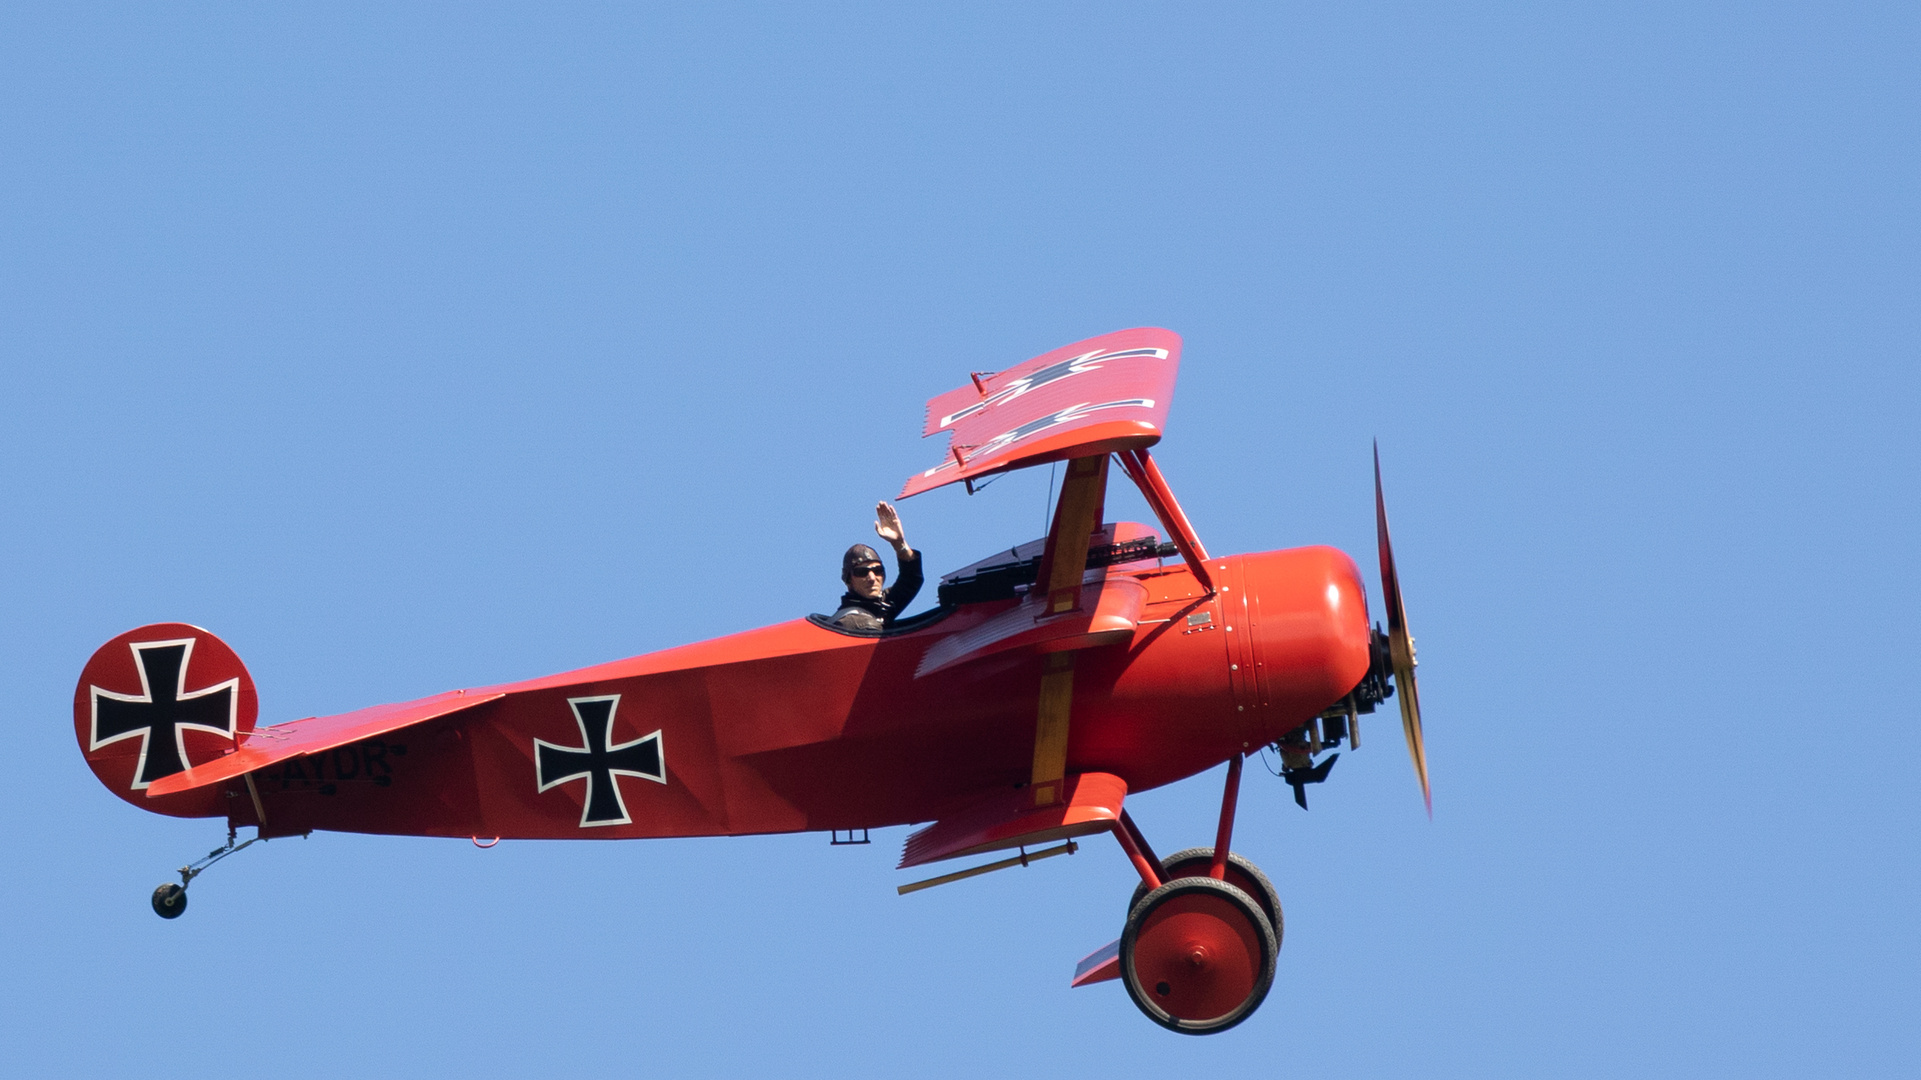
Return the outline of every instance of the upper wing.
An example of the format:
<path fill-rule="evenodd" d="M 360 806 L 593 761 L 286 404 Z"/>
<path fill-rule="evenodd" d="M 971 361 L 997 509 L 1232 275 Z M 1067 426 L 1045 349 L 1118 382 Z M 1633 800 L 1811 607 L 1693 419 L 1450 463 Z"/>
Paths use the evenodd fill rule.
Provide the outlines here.
<path fill-rule="evenodd" d="M 146 791 L 149 797 L 172 794 L 226 781 L 286 759 L 332 749 L 474 707 L 507 696 L 502 692 L 456 690 L 411 702 L 374 706 L 335 716 L 309 718 L 251 730 L 240 747 L 219 758 L 153 782 Z"/>
<path fill-rule="evenodd" d="M 1066 346 L 1001 372 L 976 376 L 971 384 L 929 400 L 923 436 L 951 433 L 947 457 L 934 467 L 909 478 L 901 493 L 902 498 L 951 483 L 1033 464 L 1149 447 L 1160 440 L 1178 369 L 1182 339 L 1162 328 L 1138 328 L 1112 333 Z"/>

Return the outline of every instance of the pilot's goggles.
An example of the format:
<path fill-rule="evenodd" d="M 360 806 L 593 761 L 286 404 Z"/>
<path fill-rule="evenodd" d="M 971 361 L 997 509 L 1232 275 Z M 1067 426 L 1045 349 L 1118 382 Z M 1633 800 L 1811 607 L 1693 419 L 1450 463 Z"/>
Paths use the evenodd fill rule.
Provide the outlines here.
<path fill-rule="evenodd" d="M 875 563 L 854 568 L 851 572 L 851 576 L 866 576 L 870 574 L 885 577 L 885 567 L 881 564 Z"/>

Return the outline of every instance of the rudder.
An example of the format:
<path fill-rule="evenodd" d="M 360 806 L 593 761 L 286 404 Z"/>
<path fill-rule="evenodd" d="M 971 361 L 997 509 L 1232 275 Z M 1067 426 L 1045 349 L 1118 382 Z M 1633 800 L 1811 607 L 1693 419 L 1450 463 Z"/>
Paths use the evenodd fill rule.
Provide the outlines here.
<path fill-rule="evenodd" d="M 73 699 L 76 737 L 89 766 L 110 792 L 145 810 L 177 817 L 226 817 L 228 793 L 215 787 L 150 798 L 145 791 L 156 780 L 233 752 L 253 729 L 259 708 L 255 685 L 241 660 L 225 642 L 203 629 L 179 622 L 143 626 L 114 637 L 95 652 L 81 673 Z"/>

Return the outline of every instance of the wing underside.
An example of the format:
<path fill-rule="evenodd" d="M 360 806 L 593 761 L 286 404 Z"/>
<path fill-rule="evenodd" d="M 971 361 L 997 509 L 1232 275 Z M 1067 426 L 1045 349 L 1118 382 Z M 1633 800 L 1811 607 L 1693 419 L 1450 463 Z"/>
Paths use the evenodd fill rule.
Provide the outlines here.
<path fill-rule="evenodd" d="M 947 454 L 939 464 L 908 479 L 902 498 L 951 483 L 1047 462 L 1149 447 L 1160 441 L 1179 366 L 1181 342 L 1177 334 L 1161 328 L 1136 328 L 1088 339 L 1053 351 L 997 373 L 975 375 L 971 384 L 930 399 L 922 435 L 950 434 Z"/>
<path fill-rule="evenodd" d="M 972 805 L 916 831 L 907 838 L 898 867 L 903 869 L 946 859 L 1056 841 L 1110 830 L 1119 820 L 1128 785 L 1118 776 L 1092 772 L 1069 776 L 1062 799 L 1050 806 L 1034 807 L 1027 791 L 1015 789 L 991 792 Z"/>

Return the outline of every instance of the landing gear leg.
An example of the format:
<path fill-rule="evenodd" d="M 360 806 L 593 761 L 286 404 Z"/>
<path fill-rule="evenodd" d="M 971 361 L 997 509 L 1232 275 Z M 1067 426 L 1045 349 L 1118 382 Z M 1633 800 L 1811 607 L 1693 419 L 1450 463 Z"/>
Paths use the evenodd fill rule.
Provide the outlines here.
<path fill-rule="evenodd" d="M 1157 888 L 1162 882 L 1151 849 L 1124 808 L 1120 815 L 1120 820 L 1112 824 L 1112 832 L 1142 879 L 1144 889 Z"/>
<path fill-rule="evenodd" d="M 1216 880 L 1224 880 L 1237 803 L 1244 756 L 1238 753 L 1229 761 L 1229 770 L 1225 783 L 1212 865 L 1208 875 Z"/>
<path fill-rule="evenodd" d="M 180 884 L 164 883 L 154 890 L 151 901 L 155 913 L 164 919 L 175 919 L 185 912 L 187 904 L 187 888 L 193 879 L 220 860 L 264 839 L 258 835 L 243 842 L 237 842 L 236 830 L 230 825 L 226 843 L 195 862 L 179 869 Z"/>

